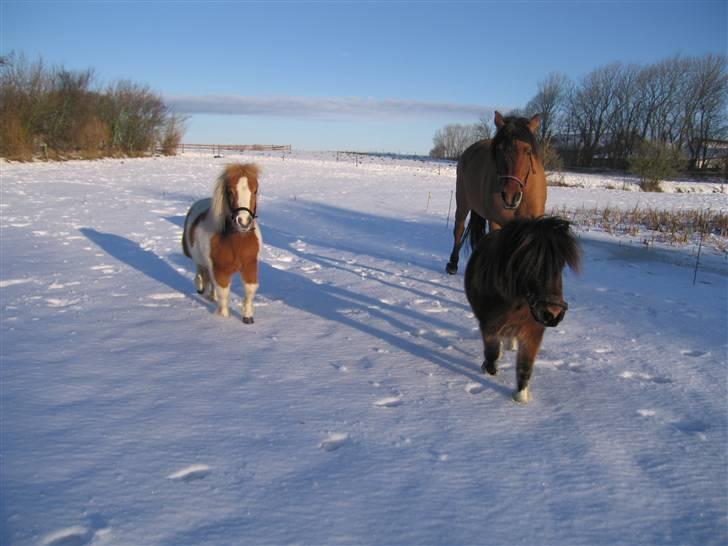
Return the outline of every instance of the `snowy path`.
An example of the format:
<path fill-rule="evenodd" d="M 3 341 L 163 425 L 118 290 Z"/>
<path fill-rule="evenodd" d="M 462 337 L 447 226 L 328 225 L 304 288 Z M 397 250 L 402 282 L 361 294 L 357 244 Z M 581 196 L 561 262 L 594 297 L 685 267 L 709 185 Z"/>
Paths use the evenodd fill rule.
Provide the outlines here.
<path fill-rule="evenodd" d="M 411 161 L 356 165 L 305 154 L 282 159 L 262 156 L 260 217 L 265 245 L 254 326 L 240 322 L 241 285 L 235 281 L 232 319 L 221 319 L 193 292 L 191 266 L 178 243 L 188 204 L 207 195 L 222 163 L 203 157 L 57 164 L 2 165 L 0 287 L 2 312 L 0 382 L 1 410 L 0 543 L 13 545 L 366 544 L 724 544 L 728 539 L 726 365 L 728 349 L 728 267 L 723 256 L 706 256 L 694 287 L 691 250 L 647 249 L 606 235 L 583 234 L 584 272 L 564 281 L 570 308 L 562 325 L 547 333 L 533 379 L 533 402 L 524 408 L 509 401 L 515 381 L 512 353 L 507 353 L 497 379 L 480 374 L 482 343 L 462 290 L 462 277 L 442 273 L 452 237 L 444 226 L 453 178 Z M 725 207 L 724 196 L 696 194 L 650 196 L 604 189 L 627 204 L 630 194 L 666 207 L 695 198 L 698 206 Z M 556 188 L 549 204 L 568 204 L 594 198 L 594 190 Z"/>

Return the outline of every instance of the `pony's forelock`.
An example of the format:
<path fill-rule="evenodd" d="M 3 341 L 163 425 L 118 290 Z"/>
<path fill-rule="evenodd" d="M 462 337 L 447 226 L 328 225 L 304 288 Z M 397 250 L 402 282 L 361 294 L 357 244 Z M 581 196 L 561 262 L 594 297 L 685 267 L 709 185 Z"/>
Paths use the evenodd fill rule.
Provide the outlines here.
<path fill-rule="evenodd" d="M 568 221 L 558 217 L 545 217 L 538 219 L 518 219 L 508 223 L 500 230 L 489 234 L 485 242 L 487 246 L 486 255 L 480 262 L 480 282 L 506 297 L 522 296 L 533 286 L 545 286 L 562 273 L 564 267 L 568 265 L 573 271 L 578 271 L 580 266 L 580 254 L 579 245 Z"/>
<path fill-rule="evenodd" d="M 253 181 L 257 187 L 257 181 L 262 171 L 259 165 L 254 163 L 247 163 L 245 164 L 229 164 L 218 177 L 215 183 L 212 196 L 212 202 L 210 208 L 214 224 L 215 231 L 220 232 L 224 231 L 227 219 L 231 213 L 226 195 L 227 191 L 227 185 L 233 180 L 237 180 L 245 176 L 249 181 Z"/>

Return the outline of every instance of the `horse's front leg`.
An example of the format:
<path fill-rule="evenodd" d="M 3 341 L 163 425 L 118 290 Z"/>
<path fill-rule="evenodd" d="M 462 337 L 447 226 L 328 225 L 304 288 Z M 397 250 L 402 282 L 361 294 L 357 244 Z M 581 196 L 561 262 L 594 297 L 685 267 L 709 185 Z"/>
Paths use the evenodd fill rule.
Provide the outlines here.
<path fill-rule="evenodd" d="M 250 324 L 254 323 L 254 313 L 253 300 L 259 286 L 258 282 L 257 265 L 257 261 L 245 264 L 242 272 L 241 273 L 241 280 L 243 281 L 245 293 L 245 298 L 242 307 L 243 322 L 246 324 Z"/>
<path fill-rule="evenodd" d="M 454 241 L 452 250 L 449 261 L 446 266 L 447 273 L 452 274 L 457 273 L 458 269 L 459 255 L 462 244 L 462 240 L 465 229 L 465 222 L 468 212 L 467 210 L 456 209 L 453 232 Z"/>
<path fill-rule="evenodd" d="M 517 355 L 516 370 L 517 389 L 513 394 L 513 400 L 519 403 L 526 404 L 531 400 L 531 394 L 529 388 L 529 384 L 532 374 L 536 356 L 540 347 L 544 331 L 543 327 L 538 326 L 533 328 L 527 335 L 519 340 L 519 346 Z"/>
<path fill-rule="evenodd" d="M 496 336 L 483 334 L 484 352 L 485 359 L 481 367 L 482 372 L 492 375 L 496 375 L 498 372 L 497 362 L 501 355 L 501 340 Z"/>

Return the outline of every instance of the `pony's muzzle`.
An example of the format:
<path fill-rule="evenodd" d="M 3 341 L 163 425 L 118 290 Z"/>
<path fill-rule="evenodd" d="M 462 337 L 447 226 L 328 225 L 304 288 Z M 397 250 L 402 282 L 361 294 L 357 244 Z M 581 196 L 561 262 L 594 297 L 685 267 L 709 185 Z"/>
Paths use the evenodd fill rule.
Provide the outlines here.
<path fill-rule="evenodd" d="M 554 310 L 546 308 L 540 311 L 541 316 L 539 321 L 546 327 L 556 327 L 563 319 L 565 315 L 565 309 L 560 309 L 554 313 Z"/>
<path fill-rule="evenodd" d="M 568 308 L 568 304 L 566 301 L 560 302 L 544 299 L 540 299 L 533 294 L 528 294 L 527 299 L 531 313 L 535 321 L 546 327 L 556 327 L 563 319 Z"/>
<path fill-rule="evenodd" d="M 253 228 L 254 224 L 254 220 L 255 216 L 253 212 L 246 208 L 241 207 L 234 212 L 232 216 L 232 222 L 235 228 L 240 232 L 244 233 L 249 231 Z"/>

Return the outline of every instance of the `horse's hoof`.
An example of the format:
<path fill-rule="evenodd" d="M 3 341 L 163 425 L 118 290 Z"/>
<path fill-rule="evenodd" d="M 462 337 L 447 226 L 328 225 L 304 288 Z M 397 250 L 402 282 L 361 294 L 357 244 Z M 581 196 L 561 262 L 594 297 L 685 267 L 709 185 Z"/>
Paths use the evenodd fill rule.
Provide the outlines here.
<path fill-rule="evenodd" d="M 522 404 L 526 404 L 531 401 L 532 398 L 529 390 L 527 387 L 522 390 L 513 392 L 512 399 L 517 403 Z"/>
<path fill-rule="evenodd" d="M 498 369 L 495 363 L 490 363 L 486 361 L 484 361 L 481 367 L 481 371 L 484 373 L 488 373 L 490 375 L 497 375 L 498 371 Z"/>
<path fill-rule="evenodd" d="M 446 266 L 446 272 L 451 275 L 456 274 L 458 270 L 458 268 L 457 264 L 453 264 L 452 262 L 448 262 Z"/>
<path fill-rule="evenodd" d="M 229 318 L 230 314 L 229 310 L 225 309 L 217 309 L 216 312 L 217 315 L 225 318 Z"/>
<path fill-rule="evenodd" d="M 248 324 L 253 324 L 254 322 L 254 318 L 252 317 L 243 317 L 243 323 Z"/>

